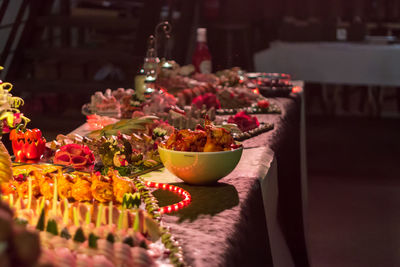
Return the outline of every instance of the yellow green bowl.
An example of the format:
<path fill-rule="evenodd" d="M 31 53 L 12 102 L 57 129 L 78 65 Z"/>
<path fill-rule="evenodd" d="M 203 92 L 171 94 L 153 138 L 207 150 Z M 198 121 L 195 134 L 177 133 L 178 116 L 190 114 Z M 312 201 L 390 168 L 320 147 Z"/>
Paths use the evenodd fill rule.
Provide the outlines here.
<path fill-rule="evenodd" d="M 162 163 L 172 173 L 187 183 L 197 185 L 211 184 L 216 182 L 227 175 L 234 170 L 240 160 L 243 149 L 242 147 L 230 151 L 212 152 L 186 152 L 170 150 L 159 146 L 158 149 Z"/>

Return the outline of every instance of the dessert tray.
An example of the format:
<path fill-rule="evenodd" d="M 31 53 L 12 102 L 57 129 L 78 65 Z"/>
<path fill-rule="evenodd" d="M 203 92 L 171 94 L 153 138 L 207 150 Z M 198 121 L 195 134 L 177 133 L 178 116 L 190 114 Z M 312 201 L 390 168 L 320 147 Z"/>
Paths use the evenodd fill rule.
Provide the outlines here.
<path fill-rule="evenodd" d="M 249 81 L 247 85 L 250 88 L 258 88 L 260 93 L 265 97 L 285 97 L 289 96 L 292 91 L 293 87 L 290 75 L 281 73 L 247 73 L 246 75 Z"/>

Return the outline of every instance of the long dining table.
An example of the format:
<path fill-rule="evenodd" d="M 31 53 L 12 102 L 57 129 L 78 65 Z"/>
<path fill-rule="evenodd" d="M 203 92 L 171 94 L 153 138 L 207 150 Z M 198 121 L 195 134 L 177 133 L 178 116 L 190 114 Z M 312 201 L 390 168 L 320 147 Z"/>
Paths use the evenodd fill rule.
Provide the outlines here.
<path fill-rule="evenodd" d="M 386 104 L 390 105 L 390 101 L 395 101 L 399 103 L 396 99 L 400 99 L 400 71 L 398 64 L 400 57 L 400 44 L 379 43 L 373 42 L 289 42 L 275 41 L 270 44 L 269 48 L 258 52 L 254 54 L 255 69 L 259 72 L 279 72 L 291 74 L 293 79 L 301 79 L 308 83 L 314 83 L 321 84 L 322 101 L 325 107 L 329 107 L 333 113 L 340 112 L 340 89 L 355 86 L 363 89 L 366 97 L 361 97 L 356 101 L 368 106 L 368 110 L 377 116 L 383 113 L 390 116 L 399 114 L 388 106 L 386 111 L 382 110 Z"/>
<path fill-rule="evenodd" d="M 146 180 L 174 184 L 188 191 L 192 197 L 192 203 L 187 207 L 177 212 L 162 215 L 162 223 L 169 227 L 183 249 L 185 261 L 192 266 L 309 266 L 306 237 L 307 178 L 306 178 L 304 114 L 303 97 L 301 92 L 285 97 L 273 98 L 269 100 L 280 107 L 282 114 L 257 114 L 259 121 L 275 124 L 273 130 L 258 135 L 242 142 L 244 149 L 240 162 L 234 171 L 212 186 L 193 186 L 185 183 L 164 169 L 148 173 L 142 176 Z M 167 191 L 155 190 L 154 194 L 161 206 L 168 205 L 180 200 Z M 84 124 L 72 132 L 84 135 L 89 131 L 88 125 Z"/>

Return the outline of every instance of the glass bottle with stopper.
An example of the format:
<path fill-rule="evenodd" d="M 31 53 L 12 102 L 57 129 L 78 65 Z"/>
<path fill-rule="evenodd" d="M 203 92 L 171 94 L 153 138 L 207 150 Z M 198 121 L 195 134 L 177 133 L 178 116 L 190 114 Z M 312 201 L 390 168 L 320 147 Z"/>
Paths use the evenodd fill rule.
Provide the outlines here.
<path fill-rule="evenodd" d="M 148 97 L 153 93 L 154 93 L 156 89 L 155 84 L 157 78 L 158 70 L 158 65 L 160 61 L 158 57 L 157 58 L 156 43 L 155 38 L 152 34 L 149 38 L 148 47 L 145 59 L 144 60 L 143 71 L 144 69 L 145 78 L 144 82 L 145 86 L 144 93 L 145 98 Z"/>
<path fill-rule="evenodd" d="M 207 32 L 206 28 L 198 28 L 197 31 L 197 42 L 195 50 L 193 55 L 192 62 L 195 68 L 196 72 L 203 73 L 211 73 L 212 69 L 211 59 L 211 55 L 208 48 L 207 43 Z"/>
<path fill-rule="evenodd" d="M 169 56 L 170 52 L 169 42 L 171 30 L 171 25 L 166 21 L 165 21 L 158 24 L 155 29 L 155 34 L 150 36 L 148 40 L 147 50 L 143 65 L 138 74 L 135 78 L 135 86 L 137 93 L 139 99 L 149 98 L 156 90 L 156 84 L 157 76 L 159 72 L 159 68 L 168 69 L 172 68 L 172 64 L 166 59 Z M 158 47 L 157 43 L 162 39 L 159 33 L 163 33 L 165 42 L 164 47 L 164 57 L 161 63 L 157 55 L 157 51 Z"/>
<path fill-rule="evenodd" d="M 140 69 L 138 73 L 135 77 L 135 83 L 136 95 L 138 98 L 143 100 L 144 98 L 148 97 L 156 90 L 155 83 L 157 77 L 159 60 L 157 54 L 155 47 L 155 38 L 152 34 L 149 38 L 148 43 L 146 54 L 142 68 Z"/>
<path fill-rule="evenodd" d="M 155 29 L 155 33 L 157 44 L 158 45 L 160 45 L 160 43 L 164 43 L 162 47 L 164 51 L 163 53 L 163 57 L 161 59 L 160 65 L 162 69 L 172 69 L 173 66 L 169 60 L 171 56 L 171 45 L 170 41 L 172 28 L 169 22 L 165 21 L 158 24 Z"/>

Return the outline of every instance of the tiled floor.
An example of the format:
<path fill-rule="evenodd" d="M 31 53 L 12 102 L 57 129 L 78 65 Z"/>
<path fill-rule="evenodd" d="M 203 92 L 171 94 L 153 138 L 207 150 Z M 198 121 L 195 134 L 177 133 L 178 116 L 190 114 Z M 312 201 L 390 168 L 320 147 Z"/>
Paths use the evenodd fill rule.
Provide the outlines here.
<path fill-rule="evenodd" d="M 319 267 L 329 267 L 400 266 L 400 120 L 391 119 L 373 120 L 358 118 L 342 118 L 338 119 L 314 118 L 309 118 L 307 127 L 309 184 L 309 235 L 312 266 Z"/>

